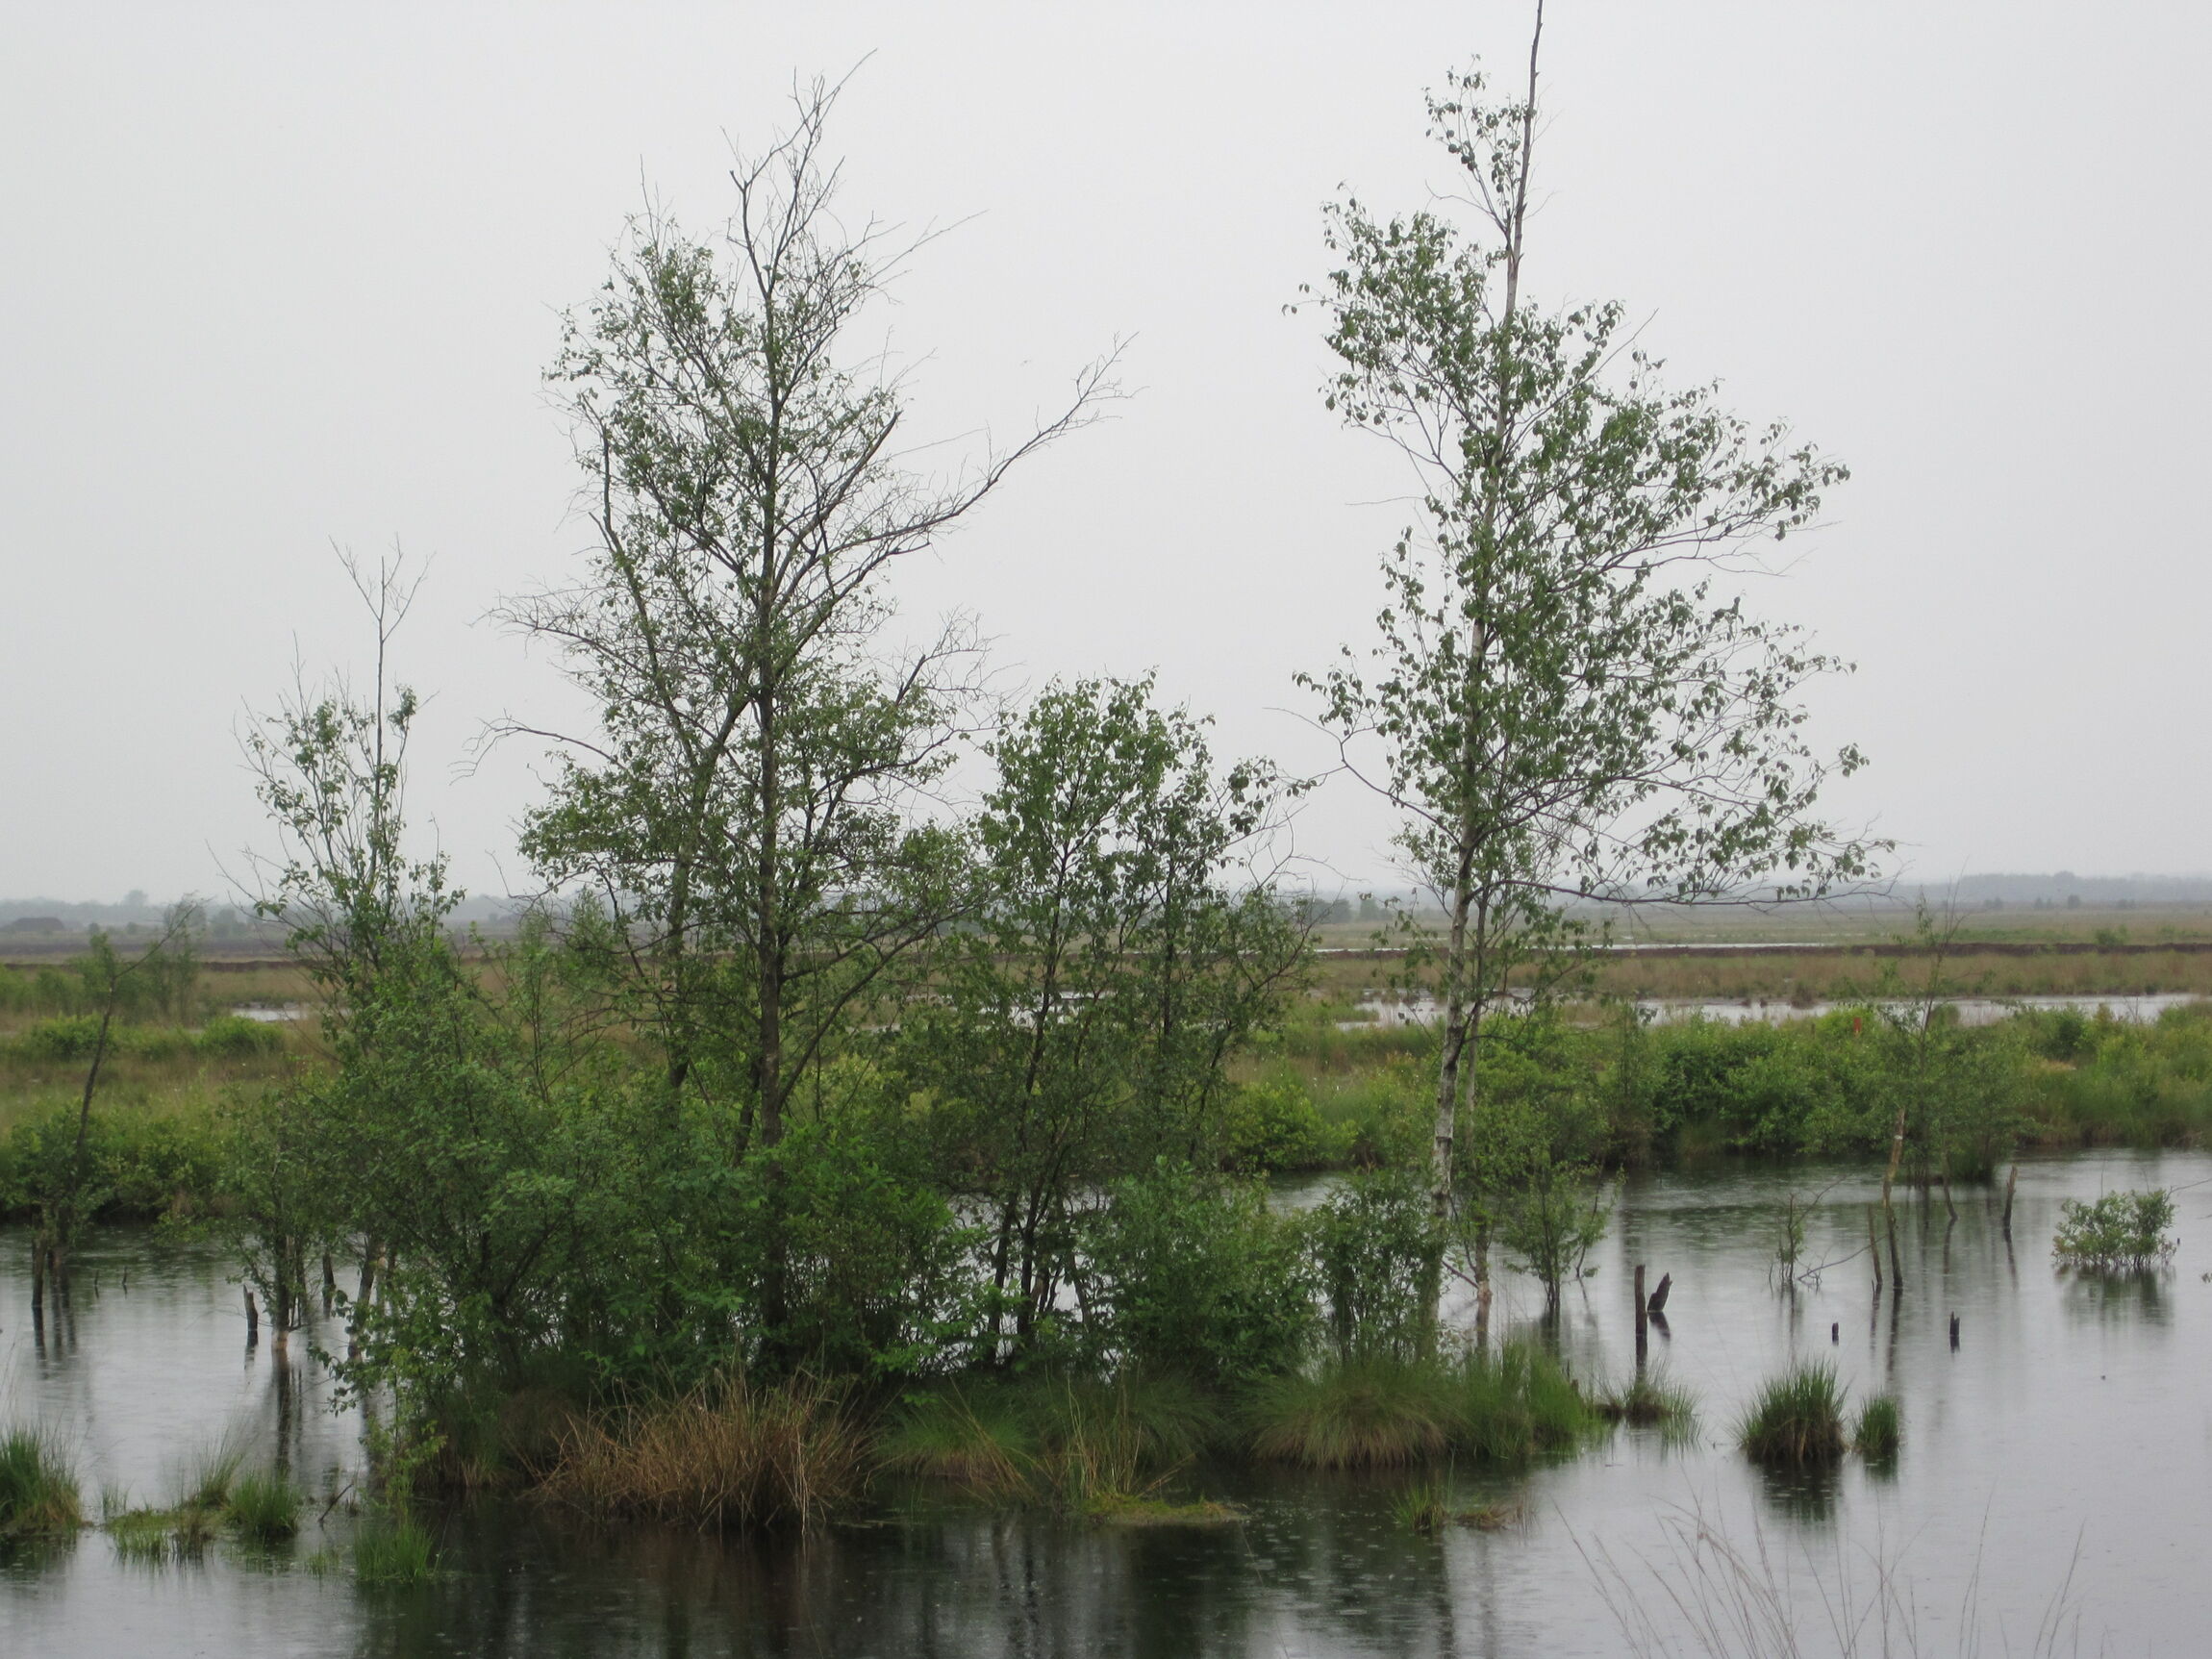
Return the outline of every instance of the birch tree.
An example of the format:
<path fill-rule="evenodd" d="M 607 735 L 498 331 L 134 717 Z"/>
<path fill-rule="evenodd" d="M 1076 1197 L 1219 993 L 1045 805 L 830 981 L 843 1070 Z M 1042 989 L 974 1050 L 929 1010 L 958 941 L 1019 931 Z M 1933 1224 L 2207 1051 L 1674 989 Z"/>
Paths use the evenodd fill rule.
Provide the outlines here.
<path fill-rule="evenodd" d="M 1428 104 L 1431 129 L 1465 187 L 1443 207 L 1384 218 L 1350 197 L 1326 210 L 1326 242 L 1339 266 L 1308 295 L 1324 315 L 1336 363 L 1324 397 L 1346 423 L 1394 443 L 1418 476 L 1421 512 L 1382 561 L 1388 597 L 1372 646 L 1308 679 L 1353 768 L 1402 813 L 1402 855 L 1440 900 L 1445 921 L 1429 939 L 1439 972 L 1442 1029 L 1429 1182 L 1440 1222 L 1451 1207 L 1458 1118 L 1475 1099 L 1481 1036 L 1517 969 L 1556 968 L 1583 936 L 1576 901 L 1691 902 L 1814 897 L 1865 869 L 1869 852 L 1816 814 L 1822 783 L 1861 764 L 1854 748 L 1822 757 L 1806 742 L 1799 693 L 1810 679 L 1846 666 L 1813 649 L 1799 630 L 1758 619 L 1731 590 L 1758 548 L 1808 524 L 1846 469 L 1774 425 L 1757 430 L 1721 410 L 1712 386 L 1669 390 L 1613 303 L 1543 306 L 1525 291 L 1542 20 L 1540 5 L 1520 95 L 1494 100 L 1479 71 L 1453 75 Z M 1446 211 L 1453 201 L 1470 209 L 1466 230 Z"/>

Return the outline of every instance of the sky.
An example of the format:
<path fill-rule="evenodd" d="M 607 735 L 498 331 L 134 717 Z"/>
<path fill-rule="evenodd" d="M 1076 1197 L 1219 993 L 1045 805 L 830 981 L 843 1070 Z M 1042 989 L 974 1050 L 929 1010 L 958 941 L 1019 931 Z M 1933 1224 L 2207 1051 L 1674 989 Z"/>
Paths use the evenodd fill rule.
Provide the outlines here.
<path fill-rule="evenodd" d="M 333 550 L 403 551 L 427 573 L 396 666 L 432 698 L 415 751 L 415 807 L 472 891 L 528 892 L 513 841 L 543 760 L 517 744 L 464 765 L 488 720 L 573 716 L 554 666 L 486 619 L 502 596 L 572 575 L 585 541 L 568 437 L 541 384 L 566 308 L 588 301 L 629 215 L 649 200 L 702 233 L 728 214 L 730 145 L 757 147 L 787 118 L 793 78 L 850 76 L 835 120 L 845 214 L 937 235 L 871 322 L 946 462 L 1051 410 L 1083 365 L 1126 341 L 1113 417 L 1053 447 L 897 581 L 908 617 L 972 612 L 1010 691 L 1069 674 L 1157 672 L 1166 694 L 1216 718 L 1216 747 L 1319 772 L 1334 755 L 1294 676 L 1370 638 L 1380 554 L 1406 519 L 1405 478 L 1387 451 L 1322 409 L 1320 324 L 1285 309 L 1326 271 L 1320 210 L 1347 188 L 1381 211 L 1427 206 L 1449 165 L 1422 138 L 1421 92 L 1477 55 L 1504 77 L 1526 49 L 1527 5 L 703 5 L 66 6 L 9 0 L 0 67 L 0 895 L 231 894 L 268 843 L 238 737 L 294 679 L 365 666 L 365 626 Z M 1552 2 L 1527 286 L 1540 302 L 1619 298 L 1676 382 L 1721 381 L 1722 405 L 1754 421 L 1782 418 L 1854 472 L 1754 604 L 1858 666 L 1809 692 L 1817 743 L 1858 742 L 1873 764 L 1829 797 L 1837 816 L 1899 842 L 1898 864 L 1924 881 L 1999 870 L 2199 872 L 2212 867 L 2211 572 L 2199 498 L 2207 439 L 2207 11 L 2184 4 Z M 1342 777 L 1314 792 L 1293 828 L 1320 886 L 1392 884 L 1389 812 Z"/>

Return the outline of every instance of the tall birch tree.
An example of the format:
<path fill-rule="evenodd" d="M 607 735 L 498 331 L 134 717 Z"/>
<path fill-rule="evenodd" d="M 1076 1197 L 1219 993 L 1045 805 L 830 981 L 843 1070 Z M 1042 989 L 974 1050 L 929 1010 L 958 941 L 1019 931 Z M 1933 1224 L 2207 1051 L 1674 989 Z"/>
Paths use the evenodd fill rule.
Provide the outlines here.
<path fill-rule="evenodd" d="M 1712 386 L 1669 390 L 1611 303 L 1545 307 L 1524 290 L 1543 21 L 1540 4 L 1520 96 L 1494 100 L 1479 71 L 1453 75 L 1428 102 L 1431 133 L 1456 165 L 1472 227 L 1464 231 L 1442 208 L 1380 218 L 1354 196 L 1326 210 L 1326 242 L 1339 266 L 1308 297 L 1322 311 L 1336 360 L 1324 397 L 1346 423 L 1393 442 L 1418 475 L 1422 511 L 1382 561 L 1388 597 L 1372 646 L 1308 679 L 1353 768 L 1402 813 L 1401 852 L 1441 902 L 1445 922 L 1428 937 L 1439 968 L 1442 1027 L 1429 1178 L 1436 1216 L 1449 1214 L 1460 1113 L 1479 1109 L 1476 1059 L 1515 968 L 1556 967 L 1583 936 L 1576 902 L 1813 897 L 1865 870 L 1869 852 L 1816 814 L 1822 784 L 1862 764 L 1855 748 L 1823 758 L 1806 741 L 1799 693 L 1810 679 L 1847 666 L 1813 650 L 1800 631 L 1752 616 L 1730 579 L 1758 564 L 1756 549 L 1808 524 L 1846 469 L 1773 425 L 1756 430 L 1721 410 Z"/>

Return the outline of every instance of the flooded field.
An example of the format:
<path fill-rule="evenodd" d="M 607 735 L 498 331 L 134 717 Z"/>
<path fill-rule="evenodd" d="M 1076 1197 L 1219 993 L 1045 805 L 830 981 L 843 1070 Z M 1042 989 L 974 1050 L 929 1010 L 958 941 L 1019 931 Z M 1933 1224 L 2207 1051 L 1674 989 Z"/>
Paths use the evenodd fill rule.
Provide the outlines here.
<path fill-rule="evenodd" d="M 208 1248 L 125 1228 L 96 1234 L 81 1256 L 73 1309 L 33 1339 L 22 1235 L 0 1232 L 0 1422 L 42 1424 L 67 1445 L 92 1509 L 103 1492 L 160 1501 L 194 1458 L 225 1443 L 284 1465 L 317 1496 L 296 1546 L 272 1553 L 218 1541 L 194 1559 L 133 1562 L 100 1530 L 0 1564 L 0 1647 L 26 1654 L 977 1655 L 1571 1655 L 1779 1651 L 1772 1634 L 1724 1648 L 1685 1635 L 1700 1601 L 1794 1621 L 1803 1651 L 2173 1654 L 2201 1650 L 2204 1558 L 2212 1533 L 2212 1154 L 2091 1155 L 2023 1164 L 2009 1249 L 1984 1194 L 1906 1207 L 1905 1293 L 1875 1299 L 1863 1249 L 1877 1172 L 1862 1166 L 1674 1173 L 1626 1182 L 1592 1279 L 1569 1295 L 1554 1337 L 1586 1387 L 1633 1369 L 1632 1265 L 1673 1275 L 1666 1327 L 1652 1334 L 1652 1363 L 1697 1395 L 1701 1420 L 1688 1437 L 1623 1429 L 1573 1460 L 1520 1473 L 1456 1470 L 1453 1496 L 1506 1506 L 1506 1525 L 1419 1536 L 1392 1511 L 1410 1478 L 1191 1469 L 1182 1484 L 1243 1508 L 1241 1524 L 1113 1528 L 1010 1512 L 897 1503 L 810 1539 L 747 1544 L 637 1527 L 594 1531 L 524 1500 L 468 1506 L 438 1517 L 443 1571 L 428 1587 L 374 1591 L 348 1571 L 349 1484 L 361 1478 L 363 1419 L 336 1412 L 313 1357 L 247 1347 L 239 1290 Z M 1855 1395 L 1893 1389 L 1903 1402 L 1903 1449 L 1892 1471 L 1852 1460 L 1832 1479 L 1770 1480 L 1733 1448 L 1732 1422 L 1756 1386 L 1797 1355 L 1833 1360 Z M 2112 1281 L 2058 1273 L 2048 1255 L 2062 1198 L 2150 1184 L 2177 1188 L 2179 1252 L 2164 1272 Z M 1788 1290 L 1776 1282 L 1773 1238 L 1789 1196 L 1812 1203 L 1803 1265 L 1830 1264 Z M 1515 1283 L 1500 1305 L 1499 1329 L 1529 1329 L 1541 1295 Z M 1631 1638 L 1639 1617 L 1675 1639 Z"/>

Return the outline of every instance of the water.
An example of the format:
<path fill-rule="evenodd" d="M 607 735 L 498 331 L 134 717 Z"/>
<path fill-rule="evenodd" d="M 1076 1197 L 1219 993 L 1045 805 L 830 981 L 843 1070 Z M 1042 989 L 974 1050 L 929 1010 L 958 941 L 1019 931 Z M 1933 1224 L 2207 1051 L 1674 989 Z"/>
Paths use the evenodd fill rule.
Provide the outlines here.
<path fill-rule="evenodd" d="M 2212 1490 L 2212 1154 L 2094 1155 L 2023 1163 L 2009 1253 L 1985 1197 L 1905 1208 L 1906 1296 L 1873 1305 L 1863 1247 L 1875 1173 L 1860 1167 L 1668 1174 L 1628 1183 L 1587 1285 L 1569 1295 L 1558 1337 L 1579 1375 L 1622 1377 L 1633 1364 L 1627 1285 L 1634 1261 L 1674 1275 L 1668 1335 L 1653 1337 L 1654 1359 L 1699 1396 L 1703 1426 L 1687 1444 L 1625 1431 L 1573 1461 L 1521 1474 L 1460 1475 L 1463 1501 L 1520 1500 L 1520 1524 L 1426 1540 L 1393 1525 L 1394 1479 L 1199 1470 L 1194 1485 L 1248 1510 L 1244 1525 L 1120 1530 L 969 1510 L 881 1518 L 800 1544 L 751 1545 L 651 1529 L 582 1527 L 529 1504 L 483 1505 L 440 1520 L 447 1575 L 423 1590 L 373 1593 L 303 1564 L 349 1526 L 342 1505 L 276 1561 L 217 1545 L 201 1562 L 150 1569 L 121 1561 L 103 1533 L 0 1565 L 0 1653 L 75 1654 L 951 1655 L 1392 1655 L 1595 1656 L 1634 1651 L 1616 1610 L 1636 1601 L 1664 1623 L 1698 1581 L 1671 1543 L 1688 1517 L 1771 1564 L 1773 1599 L 1796 1608 L 1807 1652 L 1837 1651 L 1822 1607 L 1870 1604 L 1885 1565 L 1925 1654 L 2033 1652 L 2038 1621 L 2062 1612 L 2063 1652 L 2200 1652 Z M 335 1492 L 359 1470 L 359 1419 L 331 1414 L 314 1365 L 296 1354 L 286 1383 L 266 1345 L 248 1356 L 237 1292 L 207 1249 L 114 1229 L 82 1254 L 72 1332 L 31 1343 L 21 1234 L 0 1233 L 0 1419 L 45 1422 L 72 1445 L 90 1499 L 107 1484 L 158 1499 L 181 1459 L 226 1437 L 271 1458 L 280 1444 L 299 1479 Z M 1892 1387 L 1903 1399 L 1905 1446 L 1893 1476 L 1852 1461 L 1832 1483 L 1768 1481 L 1734 1452 L 1726 1430 L 1747 1395 L 1795 1354 L 1833 1359 L 1855 1393 Z M 2151 1184 L 2178 1187 L 2180 1249 L 2168 1272 L 2114 1285 L 2058 1275 L 2047 1257 L 2061 1197 Z M 1772 1285 L 1772 1235 L 1787 1194 L 1812 1199 L 1805 1263 L 1836 1263 L 1792 1296 Z M 1540 1297 L 1514 1280 L 1500 1300 L 1500 1325 L 1526 1323 Z"/>
<path fill-rule="evenodd" d="M 2126 994 L 2038 994 L 2006 998 L 1954 997 L 1943 999 L 1963 1026 L 1991 1026 L 2021 1011 L 2050 1012 L 2068 1010 L 2093 1016 L 2102 1009 L 2119 1020 L 2152 1022 L 2168 1010 L 2202 1000 L 2196 993 Z M 1637 1009 L 1658 1024 L 1698 1018 L 1724 1024 L 1769 1023 L 1817 1018 L 1841 1010 L 1864 1008 L 1867 1003 L 1820 1000 L 1798 1003 L 1784 999 L 1646 999 L 1636 1001 Z M 1364 1018 L 1338 1022 L 1340 1029 L 1434 1024 L 1440 1018 L 1439 1005 L 1429 996 L 1399 999 L 1370 998 L 1359 1003 Z M 1891 1004 L 1892 1008 L 1912 1018 L 1918 1011 L 1907 1004 Z M 1497 1012 L 1516 1012 L 1509 1002 Z"/>

